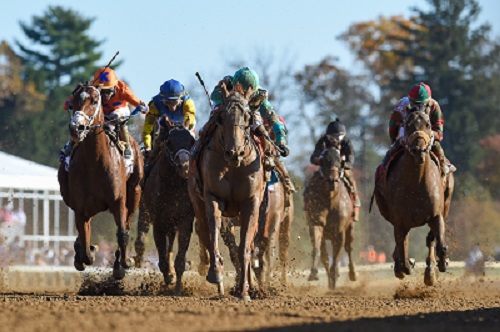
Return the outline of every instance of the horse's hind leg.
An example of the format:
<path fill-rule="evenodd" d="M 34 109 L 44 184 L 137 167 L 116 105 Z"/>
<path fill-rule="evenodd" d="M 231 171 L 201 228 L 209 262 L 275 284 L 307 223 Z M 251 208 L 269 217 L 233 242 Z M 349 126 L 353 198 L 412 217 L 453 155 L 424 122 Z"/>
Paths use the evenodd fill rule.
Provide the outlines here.
<path fill-rule="evenodd" d="M 93 265 L 95 258 L 95 254 L 97 250 L 95 247 L 90 245 L 91 229 L 91 222 L 92 218 L 88 219 L 77 213 L 75 216 L 75 221 L 77 228 L 78 232 L 78 236 L 74 244 L 75 254 L 74 264 L 75 268 L 79 271 L 83 271 L 87 265 Z"/>
<path fill-rule="evenodd" d="M 357 280 L 359 275 L 358 274 L 355 270 L 355 266 L 354 262 L 352 258 L 352 254 L 354 237 L 354 223 L 350 221 L 350 224 L 346 231 L 345 247 L 344 248 L 348 256 L 349 262 L 349 277 L 351 281 L 355 281 Z"/>
<path fill-rule="evenodd" d="M 180 222 L 179 226 L 178 235 L 178 252 L 175 261 L 175 269 L 177 282 L 176 283 L 176 293 L 179 294 L 181 290 L 182 284 L 182 277 L 186 267 L 186 253 L 189 247 L 193 226 L 193 216 L 189 216 Z"/>
<path fill-rule="evenodd" d="M 445 225 L 443 217 L 439 215 L 430 220 L 429 224 L 434 235 L 436 239 L 436 251 L 438 259 L 438 267 L 440 272 L 446 272 L 448 263 L 447 260 L 447 247 L 445 244 Z"/>
<path fill-rule="evenodd" d="M 135 252 L 136 250 L 135 265 L 137 267 L 141 267 L 143 261 L 147 234 L 148 234 L 150 229 L 149 216 L 148 212 L 145 209 L 144 204 L 141 203 L 141 207 L 139 212 L 138 223 L 137 233 L 137 237 L 135 241 Z"/>
<path fill-rule="evenodd" d="M 117 232 L 118 248 L 115 253 L 115 261 L 113 267 L 113 274 L 116 279 L 122 279 L 125 275 L 125 269 L 129 268 L 134 265 L 133 259 L 129 258 L 127 254 L 127 248 L 129 240 L 129 235 L 131 214 L 127 214 L 127 210 L 123 202 L 123 206 L 113 212 L 114 217 L 117 225 Z"/>
<path fill-rule="evenodd" d="M 426 244 L 429 250 L 428 255 L 426 262 L 427 268 L 426 266 L 424 277 L 424 281 L 425 285 L 430 286 L 434 285 L 436 278 L 435 269 L 436 265 L 435 248 L 436 244 L 436 240 L 432 229 L 428 234 L 426 238 Z"/>

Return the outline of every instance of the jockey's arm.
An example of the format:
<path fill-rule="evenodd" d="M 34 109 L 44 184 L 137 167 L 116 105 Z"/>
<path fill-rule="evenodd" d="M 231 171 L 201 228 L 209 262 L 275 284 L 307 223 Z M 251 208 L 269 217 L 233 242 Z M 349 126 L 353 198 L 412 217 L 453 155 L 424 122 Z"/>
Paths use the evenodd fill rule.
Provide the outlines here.
<path fill-rule="evenodd" d="M 316 143 L 314 151 L 311 156 L 310 159 L 311 164 L 318 165 L 319 165 L 319 163 L 320 157 L 322 153 L 326 148 L 326 144 L 324 136 L 323 135 L 317 143 Z"/>
<path fill-rule="evenodd" d="M 398 137 L 399 131 L 404 119 L 403 118 L 402 114 L 398 111 L 397 112 L 396 110 L 392 112 L 389 123 L 389 136 L 390 138 L 392 143 L 395 142 Z"/>
<path fill-rule="evenodd" d="M 67 98 L 63 104 L 63 109 L 67 111 L 70 110 L 71 110 L 72 106 L 71 108 L 71 101 L 72 103 L 73 96 L 69 96 L 71 97 Z"/>
<path fill-rule="evenodd" d="M 121 81 L 119 81 L 117 85 L 117 93 L 119 93 L 120 99 L 127 102 L 133 106 L 135 108 L 136 108 L 141 104 L 141 100 L 136 96 L 127 84 Z"/>
<path fill-rule="evenodd" d="M 343 155 L 345 159 L 344 158 L 343 164 L 345 169 L 351 169 L 355 159 L 355 153 L 353 145 L 350 139 L 346 137 L 342 140 L 341 145 L 341 155 Z"/>
<path fill-rule="evenodd" d="M 189 123 L 189 128 L 187 129 L 191 129 L 195 126 L 196 122 L 196 108 L 193 99 L 189 99 L 184 102 L 184 103 L 183 107 L 184 123 Z"/>
<path fill-rule="evenodd" d="M 142 135 L 145 149 L 150 150 L 152 146 L 152 135 L 154 131 L 154 127 L 157 120 L 160 114 L 153 101 L 152 100 L 149 104 L 149 113 L 146 115 Z"/>
<path fill-rule="evenodd" d="M 276 144 L 281 145 L 281 144 L 286 145 L 287 138 L 284 124 L 281 121 L 270 103 L 266 98 L 260 105 L 259 112 L 265 121 L 272 129 L 276 140 Z"/>
<path fill-rule="evenodd" d="M 434 135 L 434 139 L 439 142 L 443 139 L 444 119 L 444 117 L 439 105 L 436 101 L 432 100 L 433 104 L 431 106 L 430 116 L 431 126 L 432 131 L 433 129 Z"/>

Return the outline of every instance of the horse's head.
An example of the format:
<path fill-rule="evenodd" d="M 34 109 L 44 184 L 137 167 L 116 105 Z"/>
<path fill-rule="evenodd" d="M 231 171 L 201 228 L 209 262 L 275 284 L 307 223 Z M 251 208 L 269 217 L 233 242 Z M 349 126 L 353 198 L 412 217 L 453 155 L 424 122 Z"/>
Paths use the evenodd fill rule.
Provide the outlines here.
<path fill-rule="evenodd" d="M 320 161 L 320 173 L 323 178 L 331 185 L 335 188 L 337 182 L 339 182 L 341 173 L 341 159 L 340 150 L 334 147 L 331 147 L 325 150 L 324 150 L 321 156 Z"/>
<path fill-rule="evenodd" d="M 86 85 L 80 84 L 75 88 L 72 94 L 71 107 L 72 105 L 73 115 L 70 121 L 69 129 L 72 136 L 82 142 L 96 123 L 102 123 L 104 118 L 102 110 L 100 93 L 99 89 L 87 83 Z"/>
<path fill-rule="evenodd" d="M 249 143 L 250 139 L 250 131 L 251 115 L 245 100 L 238 94 L 233 93 L 226 101 L 223 105 L 217 116 L 218 116 L 217 123 L 220 128 L 220 140 L 224 153 L 224 159 L 232 166 L 238 167 L 240 164 L 245 154 L 245 149 Z"/>
<path fill-rule="evenodd" d="M 188 129 L 181 123 L 173 123 L 164 115 L 160 120 L 160 138 L 164 141 L 165 155 L 172 165 L 175 166 L 176 170 L 181 177 L 186 179 L 188 175 L 190 150 L 196 141 Z"/>
<path fill-rule="evenodd" d="M 422 111 L 416 111 L 409 113 L 405 120 L 405 136 L 407 143 L 407 148 L 410 153 L 418 164 L 422 164 L 425 162 L 426 156 L 430 151 L 432 143 L 431 141 L 432 133 L 431 125 L 429 115 Z"/>

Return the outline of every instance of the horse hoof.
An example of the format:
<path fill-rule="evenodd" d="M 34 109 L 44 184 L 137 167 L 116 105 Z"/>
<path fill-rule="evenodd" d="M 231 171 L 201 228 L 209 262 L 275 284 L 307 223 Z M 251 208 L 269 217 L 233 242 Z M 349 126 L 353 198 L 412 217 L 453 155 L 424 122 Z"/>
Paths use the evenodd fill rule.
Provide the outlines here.
<path fill-rule="evenodd" d="M 438 268 L 440 272 L 445 272 L 447 271 L 448 263 L 448 259 L 444 259 L 446 260 L 439 260 L 438 264 Z"/>
<path fill-rule="evenodd" d="M 122 267 L 121 266 L 117 268 L 113 268 L 113 275 L 114 279 L 119 280 L 123 279 L 126 273 L 126 270 Z"/>
<path fill-rule="evenodd" d="M 401 280 L 405 278 L 405 274 L 401 271 L 395 271 L 395 276 L 399 279 Z"/>
<path fill-rule="evenodd" d="M 135 263 L 135 267 L 137 268 L 141 268 L 142 264 L 142 259 L 143 261 L 142 257 L 135 256 L 137 257 L 134 258 Z"/>
<path fill-rule="evenodd" d="M 176 281 L 174 276 L 170 274 L 168 274 L 164 276 L 164 279 L 165 283 L 167 286 L 172 284 Z"/>
<path fill-rule="evenodd" d="M 411 268 L 415 268 L 416 260 L 412 258 L 409 258 L 408 261 Z"/>
<path fill-rule="evenodd" d="M 95 255 L 99 250 L 99 246 L 97 245 L 91 245 L 90 247 L 91 253 L 92 251 Z"/>
<path fill-rule="evenodd" d="M 319 279 L 318 275 L 316 274 L 318 273 L 311 273 L 308 278 L 308 281 L 318 281 Z"/>
<path fill-rule="evenodd" d="M 218 288 L 218 292 L 219 296 L 224 296 L 224 286 L 222 281 L 217 284 Z"/>
<path fill-rule="evenodd" d="M 209 269 L 206 279 L 209 283 L 216 284 L 220 283 L 223 281 L 223 277 L 222 273 L 219 273 L 217 272 L 213 269 Z"/>
<path fill-rule="evenodd" d="M 432 286 L 435 284 L 436 280 L 436 276 L 434 270 L 434 268 L 428 267 L 425 270 L 424 278 L 424 282 L 426 286 Z"/>
<path fill-rule="evenodd" d="M 245 302 L 251 302 L 251 297 L 248 295 L 243 295 L 245 296 L 240 296 L 239 299 Z"/>
<path fill-rule="evenodd" d="M 349 276 L 350 280 L 354 282 L 355 281 L 357 281 L 359 277 L 359 273 L 357 272 L 353 272 L 351 273 L 350 271 Z"/>
<path fill-rule="evenodd" d="M 130 268 L 134 266 L 135 266 L 135 262 L 134 258 L 130 257 L 125 260 L 125 264 L 124 268 Z"/>
<path fill-rule="evenodd" d="M 80 271 L 84 271 L 86 267 L 86 265 L 80 262 L 76 262 L 75 260 L 74 264 L 74 268 L 75 266 L 76 270 Z"/>

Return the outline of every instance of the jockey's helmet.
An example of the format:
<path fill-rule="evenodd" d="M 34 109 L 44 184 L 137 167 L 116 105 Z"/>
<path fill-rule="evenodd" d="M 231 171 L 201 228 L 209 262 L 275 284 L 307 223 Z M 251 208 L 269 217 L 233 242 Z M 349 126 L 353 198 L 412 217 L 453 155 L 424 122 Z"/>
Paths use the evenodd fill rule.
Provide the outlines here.
<path fill-rule="evenodd" d="M 110 89 L 114 87 L 118 83 L 118 79 L 114 70 L 110 68 L 100 68 L 95 72 L 94 77 L 94 84 L 97 86 L 101 85 L 103 89 Z"/>
<path fill-rule="evenodd" d="M 415 104 L 424 104 L 428 102 L 431 97 L 431 90 L 429 86 L 421 82 L 422 83 L 415 84 L 410 90 L 408 96 L 411 102 Z"/>
<path fill-rule="evenodd" d="M 179 100 L 184 91 L 184 87 L 179 81 L 172 79 L 170 79 L 162 84 L 160 87 L 160 93 L 164 98 L 168 100 L 175 101 Z"/>
<path fill-rule="evenodd" d="M 339 119 L 338 118 L 334 121 L 330 122 L 327 128 L 326 135 L 338 136 L 342 136 L 345 135 L 346 131 L 346 130 L 345 126 L 341 123 Z"/>
<path fill-rule="evenodd" d="M 259 85 L 259 78 L 255 71 L 247 67 L 244 67 L 236 71 L 233 77 L 233 85 L 237 85 L 235 84 L 240 83 L 244 91 L 246 91 L 251 87 L 254 91 L 258 89 Z"/>

